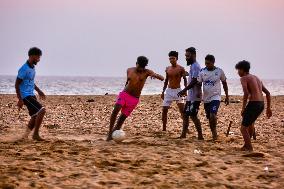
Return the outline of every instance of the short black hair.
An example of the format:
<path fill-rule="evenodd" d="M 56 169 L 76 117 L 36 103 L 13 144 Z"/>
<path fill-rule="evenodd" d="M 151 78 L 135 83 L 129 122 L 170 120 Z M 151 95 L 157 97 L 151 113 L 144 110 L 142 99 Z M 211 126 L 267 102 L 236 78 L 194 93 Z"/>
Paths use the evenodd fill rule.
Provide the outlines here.
<path fill-rule="evenodd" d="M 42 51 L 38 48 L 37 47 L 34 47 L 30 48 L 28 52 L 28 56 L 36 55 L 41 56 L 42 55 Z"/>
<path fill-rule="evenodd" d="M 196 49 L 193 47 L 189 47 L 191 48 L 187 48 L 185 51 L 190 53 L 196 55 Z"/>
<path fill-rule="evenodd" d="M 211 61 L 211 62 L 215 63 L 215 57 L 212 55 L 208 54 L 205 58 L 205 60 Z"/>
<path fill-rule="evenodd" d="M 242 70 L 246 72 L 249 72 L 250 68 L 250 62 L 249 62 L 245 60 L 238 62 L 235 67 L 237 69 Z"/>
<path fill-rule="evenodd" d="M 147 57 L 143 56 L 139 56 L 137 59 L 137 63 L 141 68 L 145 68 L 148 64 L 149 61 Z"/>
<path fill-rule="evenodd" d="M 177 58 L 178 60 L 178 54 L 180 54 L 176 51 L 170 51 L 168 55 L 170 58 L 172 56 Z"/>

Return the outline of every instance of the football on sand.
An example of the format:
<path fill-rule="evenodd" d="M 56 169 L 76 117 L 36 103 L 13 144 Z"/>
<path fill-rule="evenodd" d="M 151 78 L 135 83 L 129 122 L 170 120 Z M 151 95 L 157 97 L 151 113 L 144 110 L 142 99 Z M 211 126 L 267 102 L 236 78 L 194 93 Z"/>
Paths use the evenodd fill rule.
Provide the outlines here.
<path fill-rule="evenodd" d="M 126 136 L 125 132 L 122 130 L 116 130 L 112 133 L 112 137 L 115 142 L 123 142 L 121 141 L 125 140 Z"/>

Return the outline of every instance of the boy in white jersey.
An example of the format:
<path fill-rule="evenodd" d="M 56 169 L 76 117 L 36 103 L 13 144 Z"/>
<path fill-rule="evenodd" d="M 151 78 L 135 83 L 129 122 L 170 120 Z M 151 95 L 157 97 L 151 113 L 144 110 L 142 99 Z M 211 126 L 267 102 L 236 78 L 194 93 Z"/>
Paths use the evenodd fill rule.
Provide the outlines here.
<path fill-rule="evenodd" d="M 206 116 L 209 120 L 210 128 L 212 133 L 213 139 L 214 140 L 216 140 L 218 136 L 216 127 L 217 125 L 217 114 L 221 99 L 221 82 L 226 96 L 225 102 L 227 106 L 229 103 L 228 86 L 226 81 L 226 77 L 222 69 L 219 68 L 214 66 L 215 61 L 215 57 L 212 55 L 207 55 L 205 58 L 205 63 L 206 67 L 202 69 L 197 80 L 201 83 L 203 84 L 203 95 L 204 107 L 206 114 Z"/>
<path fill-rule="evenodd" d="M 188 96 L 187 97 L 187 101 L 184 110 L 183 129 L 180 138 L 186 138 L 187 130 L 188 132 L 189 122 L 189 116 L 193 122 L 198 133 L 198 139 L 200 140 L 204 140 L 202 133 L 202 130 L 200 121 L 198 117 L 198 113 L 202 95 L 201 86 L 198 82 L 197 79 L 201 69 L 200 66 L 196 60 L 196 49 L 193 47 L 189 47 L 191 48 L 186 49 L 185 58 L 186 56 L 187 65 L 190 66 L 188 81 L 188 86 L 179 93 L 178 92 L 178 96 L 181 96 L 186 95 L 186 91 L 189 90 Z"/>

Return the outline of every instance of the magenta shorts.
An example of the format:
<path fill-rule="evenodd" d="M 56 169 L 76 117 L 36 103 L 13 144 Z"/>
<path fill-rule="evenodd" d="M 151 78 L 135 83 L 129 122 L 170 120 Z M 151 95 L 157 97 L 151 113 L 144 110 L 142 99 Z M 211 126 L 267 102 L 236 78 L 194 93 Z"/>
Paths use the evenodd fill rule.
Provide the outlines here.
<path fill-rule="evenodd" d="M 117 98 L 116 104 L 119 105 L 123 106 L 122 107 L 121 111 L 124 115 L 128 117 L 133 111 L 135 109 L 139 102 L 139 98 L 137 98 L 128 94 L 127 92 L 123 91 L 124 92 L 120 92 L 118 97 Z"/>

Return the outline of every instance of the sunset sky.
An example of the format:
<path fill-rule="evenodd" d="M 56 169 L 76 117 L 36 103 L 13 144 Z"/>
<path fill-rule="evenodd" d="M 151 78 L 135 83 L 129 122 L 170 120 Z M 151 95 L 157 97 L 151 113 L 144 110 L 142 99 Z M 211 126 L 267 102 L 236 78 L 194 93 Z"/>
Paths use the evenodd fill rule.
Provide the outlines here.
<path fill-rule="evenodd" d="M 205 54 L 213 54 L 216 58 L 216 65 L 223 68 L 229 78 L 238 78 L 234 66 L 239 60 L 248 59 L 252 64 L 252 72 L 263 78 L 284 78 L 283 70 L 284 66 L 283 60 L 284 42 L 284 0 L 162 0 L 0 0 L 0 75 L 16 75 L 18 68 L 27 60 L 27 52 L 30 47 L 37 46 L 43 50 L 42 60 L 37 68 L 38 75 L 91 76 L 125 76 L 127 67 L 135 66 L 136 56 L 145 55 L 150 59 L 149 67 L 160 73 L 164 74 L 165 67 L 169 65 L 167 54 L 171 50 L 180 51 L 180 64 L 185 66 L 184 49 L 194 45 L 198 51 L 198 61 L 203 67 Z"/>

